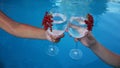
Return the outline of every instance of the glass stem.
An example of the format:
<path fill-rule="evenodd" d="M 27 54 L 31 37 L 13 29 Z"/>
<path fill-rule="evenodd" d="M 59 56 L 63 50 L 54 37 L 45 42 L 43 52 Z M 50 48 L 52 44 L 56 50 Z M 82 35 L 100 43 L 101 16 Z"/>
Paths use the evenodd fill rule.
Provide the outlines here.
<path fill-rule="evenodd" d="M 78 49 L 78 41 L 76 41 L 76 43 L 75 48 Z"/>
<path fill-rule="evenodd" d="M 57 43 L 53 42 L 52 41 L 52 45 L 55 46 L 57 45 Z"/>

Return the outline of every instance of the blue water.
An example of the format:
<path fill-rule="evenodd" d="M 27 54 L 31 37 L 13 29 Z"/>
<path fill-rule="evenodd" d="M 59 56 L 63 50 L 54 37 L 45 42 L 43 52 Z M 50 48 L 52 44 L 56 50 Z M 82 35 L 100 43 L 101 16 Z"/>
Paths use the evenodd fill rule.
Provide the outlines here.
<path fill-rule="evenodd" d="M 65 33 L 65 37 L 61 39 L 61 40 L 58 44 L 59 50 L 59 54 L 53 57 L 49 56 L 46 54 L 46 50 L 49 44 L 52 44 L 48 41 L 44 40 L 41 40 L 29 39 L 19 38 L 9 34 L 3 30 L 1 28 L 0 31 L 0 64 L 5 68 L 112 68 L 112 67 L 106 64 L 97 57 L 90 49 L 85 47 L 80 43 L 79 44 L 79 48 L 82 50 L 83 54 L 82 58 L 79 60 L 74 60 L 69 57 L 69 51 L 73 48 L 75 44 L 74 39 L 69 36 L 68 33 Z M 110 50 L 115 53 L 120 54 L 120 43 L 119 45 L 120 39 L 120 23 L 119 25 L 120 19 L 120 1 L 118 0 L 110 0 L 112 1 L 104 0 L 96 0 L 92 1 L 89 7 L 91 8 L 90 11 L 90 13 L 94 16 L 95 20 L 95 25 L 92 32 L 95 37 L 101 44 Z M 14 20 L 18 22 L 28 24 L 37 27 L 42 27 L 41 24 L 41 22 L 45 12 L 46 11 L 51 8 L 52 3 L 49 2 L 49 0 L 0 0 L 0 10 L 1 10 L 7 15 Z"/>

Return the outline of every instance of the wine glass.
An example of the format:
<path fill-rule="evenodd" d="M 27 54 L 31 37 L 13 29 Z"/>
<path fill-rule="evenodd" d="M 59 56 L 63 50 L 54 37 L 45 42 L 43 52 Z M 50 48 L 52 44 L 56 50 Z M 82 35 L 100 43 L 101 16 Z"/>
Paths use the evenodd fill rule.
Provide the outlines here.
<path fill-rule="evenodd" d="M 78 16 L 72 15 L 74 16 L 71 16 L 69 23 L 68 33 L 73 37 L 76 38 L 81 38 L 85 36 L 86 32 L 88 32 L 87 27 L 87 26 L 84 21 L 86 19 L 84 17 Z M 82 51 L 78 48 L 78 42 L 76 41 L 75 40 L 76 44 L 74 49 L 71 49 L 71 50 L 69 54 L 70 57 L 75 60 L 79 60 L 82 56 L 83 55 Z"/>
<path fill-rule="evenodd" d="M 53 17 L 52 20 L 53 18 L 52 27 L 52 31 L 49 29 L 47 30 L 49 34 L 50 34 L 55 37 L 57 37 L 63 34 L 65 31 L 67 27 L 67 23 L 66 20 L 67 22 L 67 17 L 66 16 L 61 10 L 59 6 L 55 6 L 49 11 L 50 13 L 50 15 L 51 13 Z M 57 44 L 53 42 L 51 43 L 53 44 L 49 45 L 47 52 L 48 55 L 50 56 L 54 56 L 58 54 L 59 50 L 60 49 L 56 46 Z"/>

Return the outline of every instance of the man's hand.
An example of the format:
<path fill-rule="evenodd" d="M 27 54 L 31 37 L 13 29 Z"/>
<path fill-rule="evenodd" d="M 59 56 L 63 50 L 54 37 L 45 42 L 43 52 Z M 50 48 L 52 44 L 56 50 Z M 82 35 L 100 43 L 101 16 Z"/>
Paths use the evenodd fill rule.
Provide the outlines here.
<path fill-rule="evenodd" d="M 62 37 L 63 39 L 64 35 L 64 34 L 58 36 L 54 36 L 50 34 L 50 33 L 46 31 L 46 35 L 47 39 L 48 40 L 52 42 L 59 42 Z"/>

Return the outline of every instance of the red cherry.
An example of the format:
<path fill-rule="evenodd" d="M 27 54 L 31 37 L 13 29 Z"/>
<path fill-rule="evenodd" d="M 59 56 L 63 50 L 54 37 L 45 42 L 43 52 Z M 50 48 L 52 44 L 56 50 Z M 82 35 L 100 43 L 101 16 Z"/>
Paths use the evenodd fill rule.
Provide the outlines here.
<path fill-rule="evenodd" d="M 53 19 L 52 21 L 53 16 L 51 15 L 47 12 L 46 12 L 42 22 L 42 26 L 43 25 L 45 30 L 47 30 L 49 27 L 52 32 L 52 25 Z"/>
<path fill-rule="evenodd" d="M 87 24 L 87 28 L 90 32 L 92 29 L 94 21 L 92 15 L 88 14 L 87 16 L 88 20 L 83 21 Z"/>

